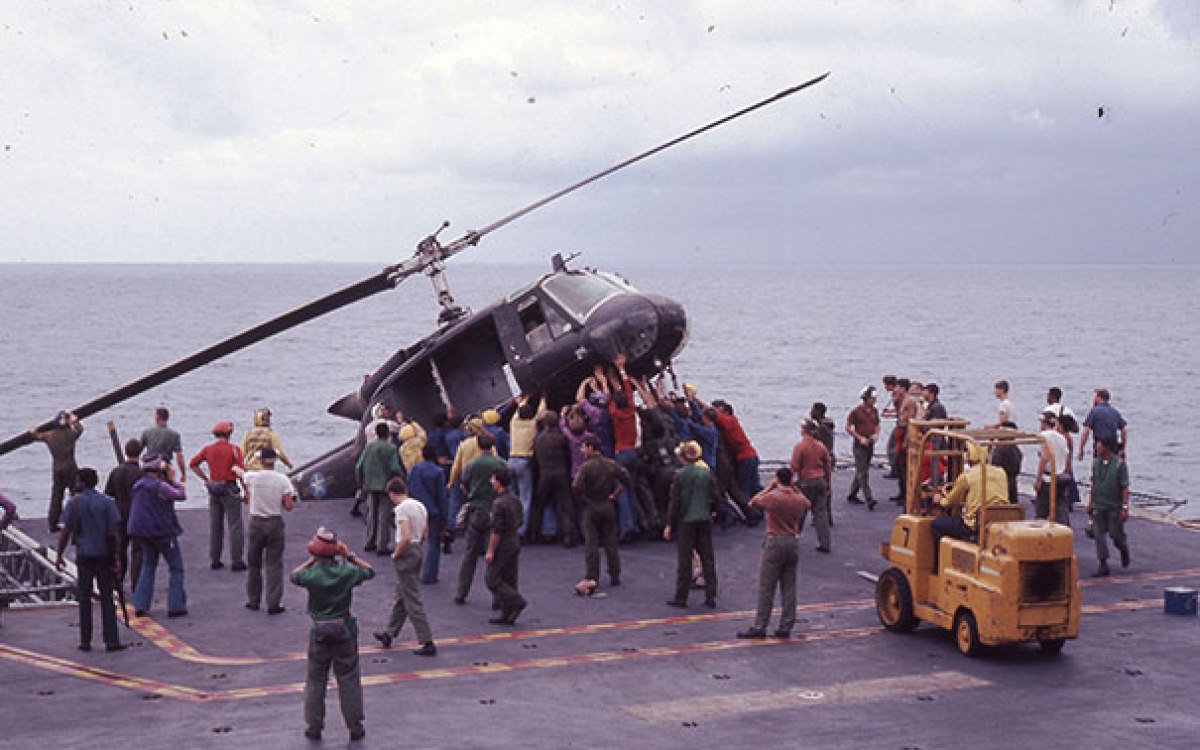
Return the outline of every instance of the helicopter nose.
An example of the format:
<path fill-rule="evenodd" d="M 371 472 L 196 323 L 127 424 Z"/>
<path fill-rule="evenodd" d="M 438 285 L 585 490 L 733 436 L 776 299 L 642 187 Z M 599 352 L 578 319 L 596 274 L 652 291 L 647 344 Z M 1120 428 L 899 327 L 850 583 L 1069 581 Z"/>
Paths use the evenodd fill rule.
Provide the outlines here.
<path fill-rule="evenodd" d="M 664 362 L 669 362 L 682 350 L 687 340 L 688 330 L 686 314 L 682 305 L 674 300 L 660 295 L 646 295 L 647 300 L 654 304 L 657 311 L 659 320 L 658 329 L 658 338 L 653 355 Z"/>
<path fill-rule="evenodd" d="M 630 361 L 651 357 L 667 361 L 682 346 L 686 332 L 686 317 L 681 306 L 672 300 L 654 295 L 620 295 L 598 307 L 589 318 L 585 327 L 587 343 L 602 357 L 610 360 L 622 352 Z"/>

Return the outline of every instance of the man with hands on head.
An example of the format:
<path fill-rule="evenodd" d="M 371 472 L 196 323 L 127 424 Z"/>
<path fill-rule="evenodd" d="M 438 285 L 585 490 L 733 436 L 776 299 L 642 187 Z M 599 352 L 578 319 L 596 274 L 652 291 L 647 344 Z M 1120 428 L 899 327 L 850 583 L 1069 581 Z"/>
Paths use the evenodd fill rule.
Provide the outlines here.
<path fill-rule="evenodd" d="M 321 527 L 308 543 L 309 559 L 292 570 L 291 582 L 308 590 L 307 612 L 313 621 L 307 653 L 307 676 L 304 693 L 305 738 L 320 739 L 324 727 L 326 690 L 331 667 L 337 681 L 340 705 L 351 741 L 361 740 L 365 735 L 363 702 L 357 638 L 357 621 L 350 613 L 354 588 L 375 576 L 369 563 L 355 555 L 335 533 Z M 345 558 L 346 565 L 338 564 L 337 556 Z"/>

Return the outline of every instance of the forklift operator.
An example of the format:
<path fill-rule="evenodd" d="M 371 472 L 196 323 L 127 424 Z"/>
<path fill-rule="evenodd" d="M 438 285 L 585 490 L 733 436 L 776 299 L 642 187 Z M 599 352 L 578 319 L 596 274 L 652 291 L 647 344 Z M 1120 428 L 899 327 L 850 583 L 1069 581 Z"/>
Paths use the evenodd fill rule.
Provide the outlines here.
<path fill-rule="evenodd" d="M 937 570 L 937 558 L 941 538 L 947 536 L 968 541 L 976 538 L 979 511 L 982 505 L 995 505 L 1008 503 L 1007 478 L 1003 468 L 986 464 L 984 450 L 974 443 L 967 445 L 967 458 L 970 468 L 959 476 L 945 496 L 936 495 L 935 500 L 947 513 L 934 519 L 931 524 L 934 543 L 934 566 Z M 961 514 L 951 515 L 948 511 L 961 506 Z"/>

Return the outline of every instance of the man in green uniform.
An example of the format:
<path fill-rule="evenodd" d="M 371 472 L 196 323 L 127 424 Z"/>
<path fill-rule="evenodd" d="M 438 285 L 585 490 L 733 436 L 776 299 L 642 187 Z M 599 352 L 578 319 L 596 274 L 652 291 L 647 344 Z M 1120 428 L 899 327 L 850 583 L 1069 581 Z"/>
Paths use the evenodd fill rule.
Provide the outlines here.
<path fill-rule="evenodd" d="M 677 560 L 675 595 L 667 604 L 685 608 L 692 578 L 692 553 L 699 554 L 705 585 L 705 605 L 713 609 L 716 605 L 717 582 L 712 537 L 712 515 L 715 511 L 718 500 L 717 484 L 710 470 L 701 460 L 702 448 L 694 441 L 687 441 L 677 448 L 676 453 L 685 464 L 676 472 L 670 488 L 670 498 L 663 535 L 664 540 L 670 541 L 672 529 L 676 530 Z"/>
<path fill-rule="evenodd" d="M 1091 487 L 1087 510 L 1093 521 L 1093 531 L 1099 565 L 1095 577 L 1109 576 L 1107 536 L 1111 536 L 1120 556 L 1122 568 L 1130 565 L 1130 554 L 1123 524 L 1128 519 L 1129 501 L 1129 482 L 1127 465 L 1119 455 L 1120 447 L 1115 437 L 1106 437 L 1096 444 L 1096 456 L 1093 462 Z"/>
<path fill-rule="evenodd" d="M 387 423 L 380 422 L 375 429 L 376 438 L 365 446 L 356 463 L 356 473 L 360 487 L 368 493 L 368 509 L 365 551 L 376 551 L 379 555 L 390 554 L 393 519 L 391 504 L 386 488 L 388 482 L 391 478 L 404 475 L 397 447 L 390 441 L 390 431 Z"/>
<path fill-rule="evenodd" d="M 520 538 L 518 533 L 523 521 L 522 508 L 516 495 L 512 492 L 513 474 L 506 465 L 493 471 L 491 485 L 496 495 L 491 511 L 489 540 L 485 558 L 487 564 L 486 585 L 501 606 L 501 615 L 488 621 L 493 624 L 514 625 L 517 618 L 526 607 L 526 601 L 518 589 L 518 562 L 520 551 Z"/>
<path fill-rule="evenodd" d="M 305 737 L 319 740 L 324 726 L 326 689 L 331 666 L 336 677 L 341 708 L 352 742 L 365 737 L 363 702 L 357 640 L 357 621 L 350 613 L 353 588 L 375 576 L 369 563 L 354 555 L 333 532 L 320 528 L 308 544 L 309 559 L 294 569 L 291 575 L 291 582 L 308 590 L 307 612 L 313 621 L 307 654 L 307 677 L 304 694 Z M 336 559 L 340 554 L 347 564 L 339 564 Z"/>
<path fill-rule="evenodd" d="M 599 439 L 590 434 L 582 439 L 580 447 L 584 460 L 573 482 L 572 489 L 582 505 L 582 526 L 585 544 L 585 577 L 575 588 L 579 593 L 592 594 L 598 586 L 600 574 L 599 547 L 605 548 L 607 569 L 611 585 L 620 585 L 620 563 L 618 543 L 616 500 L 622 488 L 632 486 L 628 472 L 615 461 L 602 455 Z"/>
<path fill-rule="evenodd" d="M 505 461 L 494 453 L 495 441 L 491 434 L 485 432 L 474 437 L 481 453 L 470 461 L 462 472 L 461 483 L 470 508 L 466 526 L 465 547 L 459 572 L 456 595 L 454 599 L 456 604 L 464 604 L 470 591 L 479 557 L 484 554 L 489 540 L 490 516 L 496 493 L 491 480 L 496 469 L 508 466 Z"/>
<path fill-rule="evenodd" d="M 52 459 L 52 487 L 47 519 L 50 533 L 58 533 L 62 527 L 60 521 L 63 509 L 64 496 L 69 492 L 73 492 L 78 468 L 75 457 L 75 444 L 84 430 L 83 425 L 73 413 L 64 411 L 59 413 L 53 427 L 44 431 L 39 431 L 33 426 L 29 431 L 35 441 L 47 443 Z"/>

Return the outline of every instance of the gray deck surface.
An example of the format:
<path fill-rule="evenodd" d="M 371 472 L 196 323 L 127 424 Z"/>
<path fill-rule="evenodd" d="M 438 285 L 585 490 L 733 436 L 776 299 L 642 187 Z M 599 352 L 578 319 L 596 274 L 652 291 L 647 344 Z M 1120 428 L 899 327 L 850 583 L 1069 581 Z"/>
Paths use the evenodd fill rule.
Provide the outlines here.
<path fill-rule="evenodd" d="M 380 575 L 356 591 L 368 734 L 360 748 L 707 748 L 711 747 L 1006 748 L 1046 744 L 1082 748 L 1196 747 L 1200 722 L 1200 627 L 1196 618 L 1163 614 L 1163 588 L 1200 584 L 1196 533 L 1140 519 L 1128 524 L 1134 565 L 1099 583 L 1087 577 L 1096 567 L 1092 542 L 1077 532 L 1085 611 L 1081 635 L 1057 657 L 1044 657 L 1035 646 L 999 648 L 973 660 L 959 655 L 948 633 L 925 625 L 909 636 L 882 631 L 873 610 L 872 587 L 856 571 L 880 572 L 885 567 L 878 551 L 897 509 L 885 500 L 873 514 L 844 502 L 849 471 L 836 474 L 832 555 L 818 555 L 811 527 L 801 536 L 800 619 L 792 641 L 740 642 L 733 634 L 750 624 L 763 526 L 716 531 L 719 607 L 709 611 L 695 590 L 688 611 L 667 607 L 674 577 L 674 546 L 654 541 L 622 546 L 623 586 L 584 600 L 570 590 L 583 571 L 582 548 L 526 547 L 521 554 L 521 586 L 530 604 L 515 629 L 493 625 L 481 567 L 465 607 L 451 602 L 462 542 L 443 563 L 440 583 L 422 589 L 440 652 L 434 659 L 411 656 L 411 625 L 390 652 L 379 651 L 369 633 L 383 626 L 395 577 L 386 557 L 366 556 Z M 76 608 L 5 612 L 0 630 L 0 718 L 5 748 L 83 747 L 278 748 L 318 746 L 304 739 L 301 700 L 307 631 L 303 591 L 287 583 L 284 614 L 272 617 L 244 609 L 244 574 L 207 566 L 207 513 L 189 510 L 183 521 L 189 617 L 165 618 L 166 573 L 160 569 L 154 612 L 121 635 L 133 648 L 117 654 L 78 652 Z M 287 570 L 305 558 L 304 543 L 320 523 L 340 531 L 361 551 L 361 519 L 347 517 L 348 500 L 305 504 L 288 516 Z M 349 746 L 333 689 L 329 699 L 324 747 Z M 894 482 L 875 481 L 878 499 L 894 493 Z"/>

